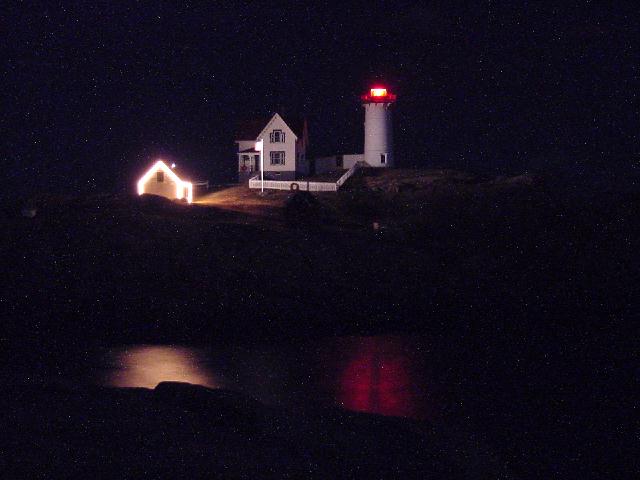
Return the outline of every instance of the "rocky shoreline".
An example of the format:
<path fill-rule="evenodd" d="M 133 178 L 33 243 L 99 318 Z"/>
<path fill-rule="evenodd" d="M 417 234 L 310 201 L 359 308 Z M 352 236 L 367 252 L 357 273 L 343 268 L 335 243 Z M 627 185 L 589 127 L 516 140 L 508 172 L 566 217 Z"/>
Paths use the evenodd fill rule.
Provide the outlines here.
<path fill-rule="evenodd" d="M 465 478 L 462 453 L 449 448 L 443 438 L 428 424 L 403 419 L 325 409 L 310 412 L 270 407 L 234 392 L 210 389 L 189 384 L 163 382 L 153 390 L 136 388 L 128 389 L 92 387 L 14 386 L 3 390 L 0 417 L 4 426 L 1 444 L 4 472 L 14 478 L 201 478 Z"/>

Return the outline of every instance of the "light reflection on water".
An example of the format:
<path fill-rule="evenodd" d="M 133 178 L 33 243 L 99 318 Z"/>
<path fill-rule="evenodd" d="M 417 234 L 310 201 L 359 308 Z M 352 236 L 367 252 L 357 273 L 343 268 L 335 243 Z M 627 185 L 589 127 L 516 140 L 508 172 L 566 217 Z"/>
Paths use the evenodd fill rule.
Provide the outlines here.
<path fill-rule="evenodd" d="M 218 386 L 213 375 L 206 366 L 205 356 L 197 349 L 172 346 L 162 346 L 138 345 L 116 350 L 109 355 L 109 363 L 111 367 L 106 376 L 104 384 L 115 387 L 136 387 L 153 388 L 162 381 L 168 381 L 185 382 L 214 388 Z"/>
<path fill-rule="evenodd" d="M 186 382 L 213 388 L 226 388 L 242 392 L 268 404 L 275 405 L 326 406 L 335 405 L 348 410 L 425 419 L 427 410 L 426 380 L 419 345 L 409 338 L 388 336 L 335 338 L 294 345 L 277 345 L 241 348 L 229 346 L 208 349 L 163 345 L 134 345 L 111 351 L 103 368 L 101 383 L 115 387 L 136 387 L 153 388 L 162 381 Z"/>
<path fill-rule="evenodd" d="M 422 419 L 427 417 L 432 408 L 428 408 L 425 373 L 419 347 L 408 338 L 396 336 L 376 336 L 374 337 L 350 337 L 335 339 L 325 353 L 327 360 L 324 367 L 331 373 L 327 387 L 332 392 L 335 403 L 348 410 Z"/>

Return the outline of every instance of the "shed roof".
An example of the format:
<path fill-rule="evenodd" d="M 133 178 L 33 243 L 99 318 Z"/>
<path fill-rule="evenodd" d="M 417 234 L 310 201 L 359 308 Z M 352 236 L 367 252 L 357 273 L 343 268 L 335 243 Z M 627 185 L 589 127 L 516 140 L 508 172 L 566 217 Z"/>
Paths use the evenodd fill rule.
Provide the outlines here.
<path fill-rule="evenodd" d="M 158 164 L 158 162 L 162 162 L 166 168 L 172 171 L 180 180 L 194 183 L 193 182 L 197 183 L 202 181 L 188 169 L 181 164 L 179 165 L 174 163 L 174 162 L 162 160 L 158 160 L 149 168 L 145 171 L 147 172 L 153 169 L 157 170 L 157 169 L 161 168 Z M 171 166 L 175 164 L 175 168 Z"/>

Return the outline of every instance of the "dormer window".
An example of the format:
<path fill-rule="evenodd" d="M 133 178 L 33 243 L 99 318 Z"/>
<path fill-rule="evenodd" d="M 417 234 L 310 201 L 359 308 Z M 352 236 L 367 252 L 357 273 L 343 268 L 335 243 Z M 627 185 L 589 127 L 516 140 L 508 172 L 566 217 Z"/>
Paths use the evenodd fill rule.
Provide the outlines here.
<path fill-rule="evenodd" d="M 280 130 L 273 130 L 270 134 L 270 142 L 273 143 L 284 143 L 285 141 L 285 133 Z"/>
<path fill-rule="evenodd" d="M 164 181 L 164 172 L 162 171 L 157 171 L 156 174 L 156 181 L 159 183 L 163 183 Z"/>

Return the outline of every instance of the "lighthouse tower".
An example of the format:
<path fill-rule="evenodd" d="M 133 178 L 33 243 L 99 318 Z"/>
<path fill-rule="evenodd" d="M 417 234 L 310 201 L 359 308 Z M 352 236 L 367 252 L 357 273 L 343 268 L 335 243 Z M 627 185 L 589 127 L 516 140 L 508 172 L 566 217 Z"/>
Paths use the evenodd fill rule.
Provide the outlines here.
<path fill-rule="evenodd" d="M 364 160 L 368 166 L 375 167 L 392 167 L 394 163 L 391 107 L 397 96 L 389 92 L 383 87 L 374 87 L 367 93 L 361 96 L 365 110 Z"/>

